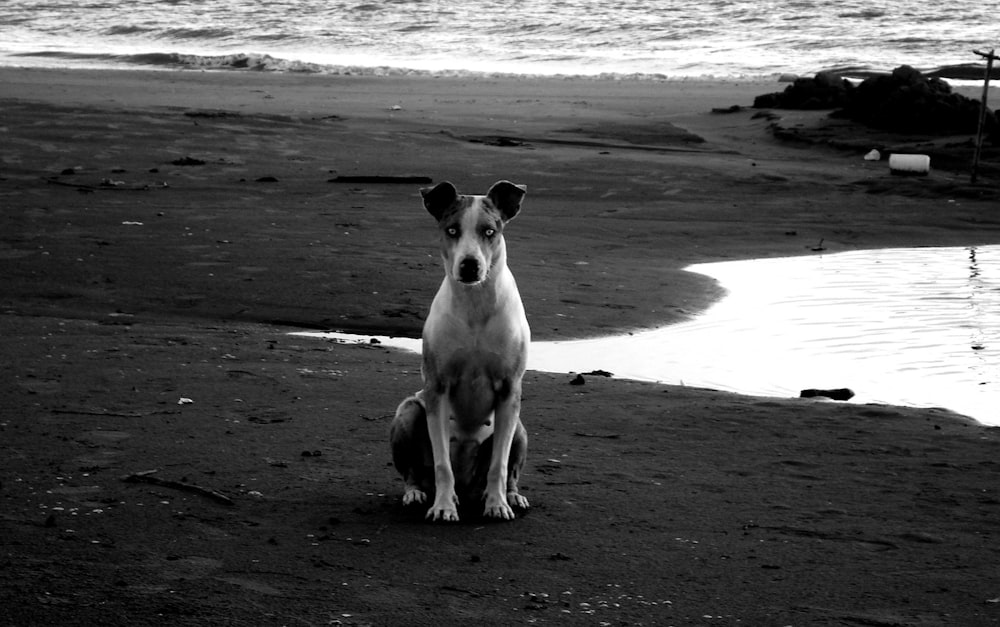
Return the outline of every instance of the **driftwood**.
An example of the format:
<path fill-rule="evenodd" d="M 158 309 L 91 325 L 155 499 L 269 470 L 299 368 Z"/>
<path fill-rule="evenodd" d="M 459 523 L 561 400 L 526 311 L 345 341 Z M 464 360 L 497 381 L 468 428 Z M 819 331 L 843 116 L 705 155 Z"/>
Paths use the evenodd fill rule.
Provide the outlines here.
<path fill-rule="evenodd" d="M 987 111 L 987 103 L 990 79 L 994 60 L 999 58 L 994 53 L 996 49 L 992 49 L 987 53 L 974 50 L 973 52 L 982 57 L 986 58 L 987 62 L 984 78 L 984 82 L 980 107 L 980 115 L 978 125 L 976 141 L 971 174 L 971 183 L 974 184 L 977 182 L 979 163 L 980 159 Z"/>
<path fill-rule="evenodd" d="M 433 182 L 432 178 L 424 176 L 399 176 L 377 175 L 342 175 L 328 180 L 328 182 L 335 183 L 362 184 L 429 184 Z"/>
<path fill-rule="evenodd" d="M 80 409 L 58 408 L 51 410 L 53 414 L 59 414 L 81 415 L 98 416 L 116 417 L 129 418 L 140 418 L 156 412 L 147 412 L 143 413 L 135 412 L 113 412 L 105 410 L 94 410 Z"/>
<path fill-rule="evenodd" d="M 58 185 L 73 188 L 81 192 L 90 193 L 101 191 L 148 191 L 154 189 L 168 188 L 167 183 L 163 182 L 156 184 L 148 184 L 137 186 L 132 186 L 121 184 L 117 184 L 109 179 L 106 179 L 98 185 L 91 185 L 58 180 L 54 177 L 50 177 L 45 179 L 48 184 Z"/>
<path fill-rule="evenodd" d="M 130 483 L 144 483 L 188 492 L 204 496 L 222 504 L 229 506 L 234 506 L 234 501 L 227 496 L 217 491 L 192 484 L 171 480 L 161 478 L 153 476 L 158 470 L 153 470 L 143 471 L 124 476 L 120 480 Z"/>

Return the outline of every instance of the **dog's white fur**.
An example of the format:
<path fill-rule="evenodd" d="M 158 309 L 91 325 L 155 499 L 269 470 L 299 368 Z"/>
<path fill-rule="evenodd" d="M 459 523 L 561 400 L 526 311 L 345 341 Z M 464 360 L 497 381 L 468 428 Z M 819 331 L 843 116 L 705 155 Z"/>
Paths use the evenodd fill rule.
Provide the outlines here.
<path fill-rule="evenodd" d="M 531 334 L 514 277 L 508 269 L 504 227 L 518 213 L 526 188 L 500 180 L 483 196 L 460 196 L 454 186 L 446 182 L 421 191 L 426 209 L 438 220 L 445 277 L 434 299 L 423 330 L 423 389 L 401 403 L 391 428 L 394 459 L 406 482 L 404 504 L 425 503 L 430 481 L 419 470 L 432 460 L 434 499 L 426 517 L 431 520 L 458 521 L 459 493 L 476 495 L 481 483 L 485 517 L 509 520 L 515 517 L 513 507 L 527 509 L 528 501 L 517 491 L 517 481 L 527 447 L 526 433 L 520 421 L 521 388 Z M 477 452 L 492 435 L 488 468 L 482 478 L 485 462 Z M 429 439 L 431 460 L 427 459 L 425 438 Z M 422 417 L 426 416 L 426 436 L 423 427 Z"/>

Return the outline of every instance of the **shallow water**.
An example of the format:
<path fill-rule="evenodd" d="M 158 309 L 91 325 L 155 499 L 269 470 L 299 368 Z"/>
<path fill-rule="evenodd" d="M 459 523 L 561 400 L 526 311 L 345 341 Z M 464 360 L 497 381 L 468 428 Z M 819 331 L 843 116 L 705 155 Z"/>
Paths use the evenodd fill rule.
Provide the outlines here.
<path fill-rule="evenodd" d="M 755 395 L 790 397 L 807 388 L 851 388 L 857 395 L 852 402 L 871 402 L 924 407 L 943 407 L 972 417 L 985 424 L 1000 424 L 1000 246 L 892 249 L 800 257 L 700 264 L 686 269 L 716 278 L 728 291 L 728 295 L 694 320 L 645 332 L 586 340 L 532 343 L 529 368 L 554 372 L 610 371 L 617 377 L 711 388 Z M 379 338 L 385 345 L 420 351 L 419 339 Z M 315 333 L 301 335 L 365 340 L 369 337 Z"/>

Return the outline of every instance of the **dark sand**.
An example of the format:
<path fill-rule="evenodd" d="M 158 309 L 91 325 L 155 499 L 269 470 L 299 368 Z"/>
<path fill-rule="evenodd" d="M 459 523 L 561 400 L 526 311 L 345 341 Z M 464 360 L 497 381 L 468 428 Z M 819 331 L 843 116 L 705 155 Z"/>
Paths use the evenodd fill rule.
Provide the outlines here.
<path fill-rule="evenodd" d="M 421 208 L 416 184 L 328 182 L 338 176 L 425 176 L 479 194 L 500 177 L 529 185 L 524 211 L 508 229 L 508 248 L 536 339 L 570 338 L 658 325 L 691 317 L 722 295 L 715 285 L 680 268 L 699 261 L 808 254 L 821 240 L 827 252 L 891 246 L 1000 243 L 995 169 L 973 188 L 963 164 L 970 138 L 894 138 L 824 119 L 822 113 L 781 113 L 779 120 L 755 118 L 752 110 L 712 115 L 711 108 L 746 104 L 777 85 L 291 76 L 253 73 L 47 71 L 0 69 L 0 323 L 3 337 L 0 433 L 0 622 L 11 625 L 465 625 L 994 625 L 1000 621 L 1000 433 L 945 411 L 753 397 L 588 376 L 584 386 L 570 386 L 571 375 L 528 373 L 523 416 L 532 442 L 522 488 L 534 507 L 516 522 L 432 525 L 398 503 L 402 487 L 390 465 L 386 431 L 396 402 L 419 387 L 419 358 L 375 346 L 343 345 L 287 336 L 298 327 L 416 336 L 440 276 L 433 221 Z M 890 177 L 886 164 L 862 161 L 869 144 L 933 148 L 953 167 L 922 179 Z M 776 140 L 769 125 L 776 122 L 801 141 Z"/>

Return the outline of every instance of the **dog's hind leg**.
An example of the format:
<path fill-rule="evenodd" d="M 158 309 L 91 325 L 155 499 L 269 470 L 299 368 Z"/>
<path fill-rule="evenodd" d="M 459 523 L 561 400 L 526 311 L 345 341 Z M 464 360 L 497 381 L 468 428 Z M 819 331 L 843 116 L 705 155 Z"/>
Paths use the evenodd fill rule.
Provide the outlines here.
<path fill-rule="evenodd" d="M 433 455 L 428 431 L 426 411 L 420 393 L 405 399 L 398 407 L 390 427 L 390 440 L 394 465 L 403 478 L 405 483 L 403 499 L 404 505 L 425 503 L 434 483 L 433 478 Z"/>

